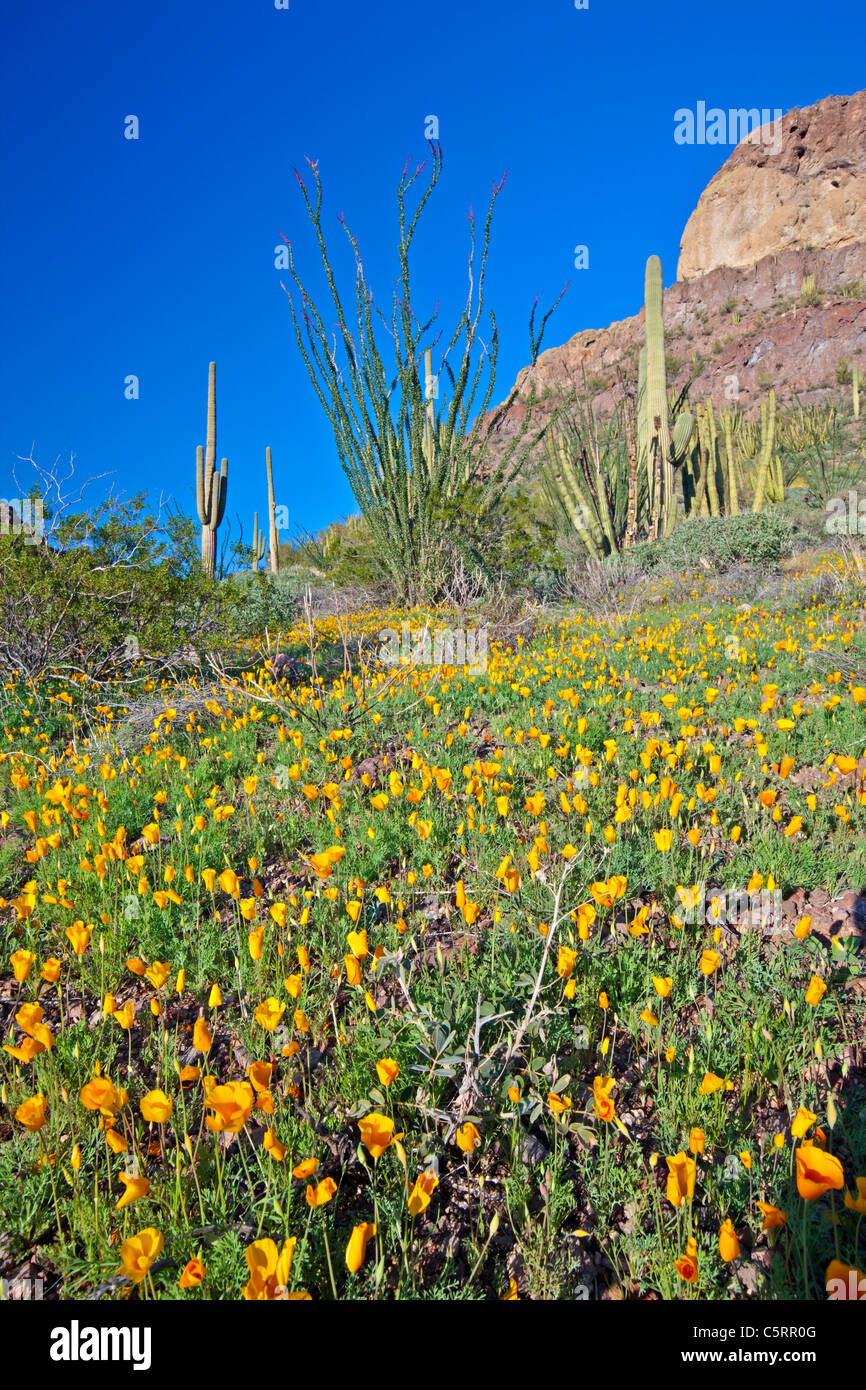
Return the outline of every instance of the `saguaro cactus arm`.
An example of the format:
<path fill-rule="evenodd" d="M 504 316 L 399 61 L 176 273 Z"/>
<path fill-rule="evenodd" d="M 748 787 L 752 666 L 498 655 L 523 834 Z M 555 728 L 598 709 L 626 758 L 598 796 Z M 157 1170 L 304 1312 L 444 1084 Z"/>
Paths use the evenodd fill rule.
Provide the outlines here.
<path fill-rule="evenodd" d="M 253 556 L 253 570 L 258 572 L 260 561 L 264 557 L 266 546 L 265 534 L 259 530 L 258 521 L 258 513 L 254 511 L 253 540 L 252 544 Z"/>

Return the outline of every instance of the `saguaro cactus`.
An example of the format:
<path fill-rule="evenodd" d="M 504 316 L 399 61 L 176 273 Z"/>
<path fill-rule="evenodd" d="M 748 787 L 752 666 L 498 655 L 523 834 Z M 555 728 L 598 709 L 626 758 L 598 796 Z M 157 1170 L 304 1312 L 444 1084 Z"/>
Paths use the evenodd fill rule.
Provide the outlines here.
<path fill-rule="evenodd" d="M 266 543 L 264 534 L 259 530 L 258 523 L 258 513 L 254 512 L 253 540 L 252 544 L 253 556 L 253 570 L 258 571 L 260 562 L 265 553 Z"/>
<path fill-rule="evenodd" d="M 215 362 L 210 362 L 209 367 L 207 430 L 207 441 L 206 450 L 198 445 L 196 460 L 196 479 L 197 509 L 202 528 L 201 556 L 203 570 L 212 580 L 216 575 L 216 536 L 225 512 L 227 485 L 227 458 L 222 458 L 219 476 L 216 472 L 216 423 Z"/>
<path fill-rule="evenodd" d="M 652 517 L 651 536 L 668 535 L 673 528 L 676 518 L 675 476 L 674 468 L 683 458 L 692 433 L 692 416 L 685 411 L 680 415 L 672 435 L 666 378 L 663 303 L 662 265 L 659 256 L 652 256 L 647 261 L 645 279 L 645 320 L 646 342 L 644 401 L 645 420 L 638 433 L 639 454 L 645 438 L 645 442 Z"/>
<path fill-rule="evenodd" d="M 269 527 L 269 564 L 271 573 L 278 574 L 279 570 L 279 550 L 280 538 L 279 531 L 276 525 L 276 514 L 271 451 L 270 447 L 266 447 L 266 465 L 268 488 Z"/>
<path fill-rule="evenodd" d="M 646 373 L 644 399 L 648 465 L 651 471 L 651 488 L 654 529 L 657 533 L 660 518 L 666 534 L 667 499 L 673 489 L 673 467 L 669 457 L 670 440 L 664 344 L 662 267 L 659 256 L 651 256 L 646 263 L 645 289 Z"/>

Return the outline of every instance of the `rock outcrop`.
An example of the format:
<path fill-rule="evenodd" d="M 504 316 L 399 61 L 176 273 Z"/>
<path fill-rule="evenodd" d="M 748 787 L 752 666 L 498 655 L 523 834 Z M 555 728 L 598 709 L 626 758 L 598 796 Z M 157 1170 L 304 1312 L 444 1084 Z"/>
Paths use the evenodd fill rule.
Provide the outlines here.
<path fill-rule="evenodd" d="M 792 250 L 829 249 L 866 241 L 866 91 L 847 97 L 831 97 L 805 109 L 792 111 L 782 118 L 781 140 L 746 139 L 739 144 L 705 189 L 683 232 L 677 280 L 693 279 L 721 267 L 746 269 L 766 258 Z M 771 144 L 782 146 L 775 153 Z"/>

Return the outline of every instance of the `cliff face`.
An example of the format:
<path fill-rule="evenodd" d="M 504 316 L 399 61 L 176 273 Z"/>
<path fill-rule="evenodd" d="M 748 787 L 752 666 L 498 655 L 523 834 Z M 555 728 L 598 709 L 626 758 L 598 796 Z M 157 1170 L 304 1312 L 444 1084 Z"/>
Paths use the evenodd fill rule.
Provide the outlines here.
<path fill-rule="evenodd" d="M 783 117 L 778 154 L 757 139 L 741 141 L 704 191 L 683 232 L 677 280 L 693 279 L 720 267 L 747 269 L 768 256 L 816 247 L 830 249 L 866 240 L 866 91 L 850 97 L 834 97 Z"/>
<path fill-rule="evenodd" d="M 683 232 L 677 280 L 663 295 L 669 388 L 680 389 L 691 377 L 690 398 L 696 401 L 711 396 L 718 405 L 730 400 L 733 378 L 739 404 L 746 412 L 774 384 L 783 403 L 796 393 L 803 401 L 819 400 L 838 389 L 836 373 L 840 363 L 857 361 L 866 372 L 866 91 L 851 97 L 833 97 L 784 117 L 781 143 L 740 143 L 703 192 Z M 534 417 L 540 424 L 560 389 L 586 381 L 597 410 L 612 409 L 618 373 L 634 383 L 638 351 L 643 341 L 643 309 L 638 314 L 599 330 L 586 330 L 540 356 L 536 368 L 538 400 Z M 519 396 L 496 433 L 504 443 L 519 427 L 525 408 Z M 522 396 L 526 381 L 526 368 L 517 377 Z M 814 292 L 803 283 L 814 276 Z"/>

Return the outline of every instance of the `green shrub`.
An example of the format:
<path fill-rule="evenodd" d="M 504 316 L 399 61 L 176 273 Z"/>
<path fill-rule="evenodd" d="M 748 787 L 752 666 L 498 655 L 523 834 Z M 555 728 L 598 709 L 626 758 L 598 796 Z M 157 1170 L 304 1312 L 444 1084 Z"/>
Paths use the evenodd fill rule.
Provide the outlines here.
<path fill-rule="evenodd" d="M 632 554 L 644 570 L 649 570 L 661 564 L 691 570 L 697 569 L 703 559 L 719 570 L 738 563 L 771 563 L 791 554 L 795 528 L 790 518 L 777 510 L 754 513 L 750 512 L 731 517 L 696 517 L 681 522 L 667 539 L 652 543 L 645 542 L 635 547 Z"/>
<path fill-rule="evenodd" d="M 230 624 L 234 635 L 240 638 L 262 637 L 266 628 L 271 632 L 284 631 L 292 625 L 298 610 L 297 587 L 292 583 L 291 576 L 280 573 L 276 576 L 268 572 L 250 570 L 236 574 L 223 582 L 230 596 Z"/>
<path fill-rule="evenodd" d="M 37 531 L 7 528 L 0 537 L 0 675 L 17 674 L 35 678 L 49 668 L 76 672 L 95 680 L 125 676 L 151 663 L 186 661 L 186 651 L 203 653 L 221 640 L 228 594 L 202 574 L 194 523 L 173 512 L 159 517 L 148 512 L 144 493 L 128 499 L 111 497 L 87 507 L 78 498 L 76 511 L 64 496 L 53 509 L 48 496 L 33 495 L 33 504 L 42 503 L 44 518 Z"/>

